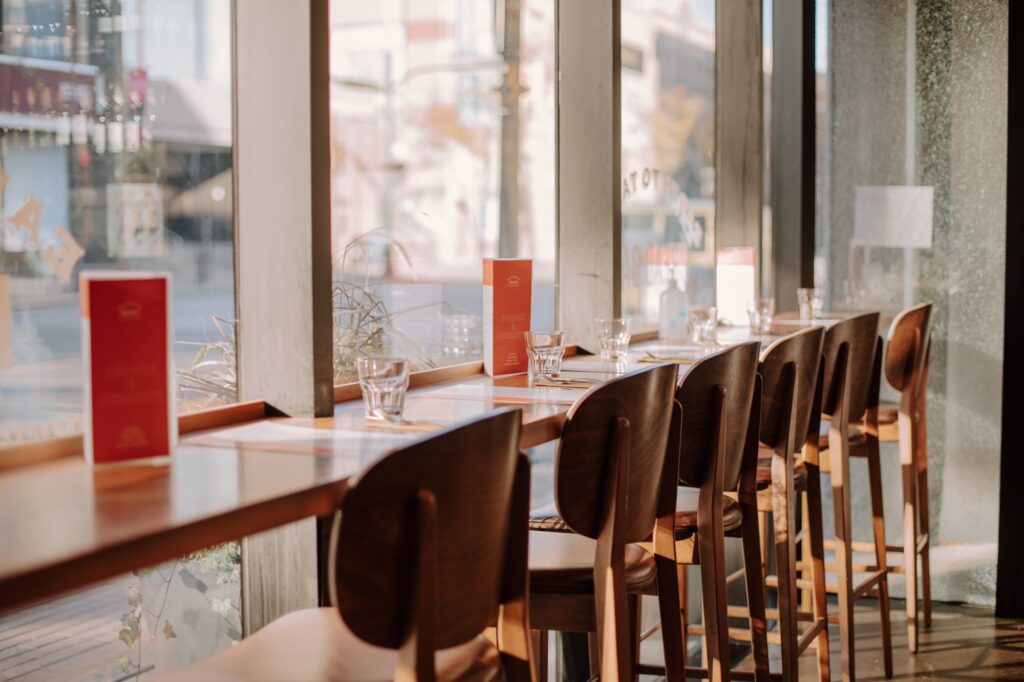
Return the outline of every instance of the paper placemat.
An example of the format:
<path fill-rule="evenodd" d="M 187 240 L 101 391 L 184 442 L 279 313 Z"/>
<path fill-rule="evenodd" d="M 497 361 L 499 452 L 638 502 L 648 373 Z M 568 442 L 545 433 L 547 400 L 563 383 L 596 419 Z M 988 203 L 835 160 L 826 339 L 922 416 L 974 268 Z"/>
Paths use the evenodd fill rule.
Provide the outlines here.
<path fill-rule="evenodd" d="M 382 451 L 404 445 L 420 434 L 391 432 L 325 429 L 268 421 L 260 421 L 235 427 L 220 429 L 188 436 L 182 441 L 188 444 L 249 449 L 269 451 L 311 453 L 326 453 L 365 450 L 368 446 Z"/>

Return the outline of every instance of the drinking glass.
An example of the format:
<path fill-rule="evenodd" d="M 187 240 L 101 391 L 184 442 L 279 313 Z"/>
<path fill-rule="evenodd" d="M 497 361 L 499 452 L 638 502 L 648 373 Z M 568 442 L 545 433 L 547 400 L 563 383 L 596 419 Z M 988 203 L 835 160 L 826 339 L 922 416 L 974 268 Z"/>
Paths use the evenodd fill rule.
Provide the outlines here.
<path fill-rule="evenodd" d="M 798 301 L 800 317 L 801 320 L 810 320 L 820 318 L 824 305 L 824 291 L 820 288 L 798 288 Z"/>
<path fill-rule="evenodd" d="M 694 343 L 703 347 L 714 345 L 716 343 L 717 317 L 718 312 L 717 307 L 711 306 L 712 307 L 690 309 L 689 318 L 689 323 L 691 339 Z"/>
<path fill-rule="evenodd" d="M 747 303 L 747 309 L 750 325 L 752 332 L 756 334 L 769 334 L 774 316 L 775 303 L 774 298 L 759 298 Z"/>
<path fill-rule="evenodd" d="M 365 414 L 368 419 L 391 421 L 401 421 L 406 393 L 409 383 L 409 361 L 403 358 L 393 357 L 362 357 L 357 359 L 357 368 L 364 404 Z"/>
<path fill-rule="evenodd" d="M 555 380 L 559 372 L 565 348 L 564 333 L 560 331 L 528 331 L 524 333 L 529 364 L 529 376 L 531 381 L 538 379 Z"/>
<path fill-rule="evenodd" d="M 595 319 L 595 325 L 598 336 L 601 360 L 607 362 L 615 362 L 626 357 L 627 350 L 631 336 L 631 321 L 627 318 L 616 318 L 612 319 Z"/>

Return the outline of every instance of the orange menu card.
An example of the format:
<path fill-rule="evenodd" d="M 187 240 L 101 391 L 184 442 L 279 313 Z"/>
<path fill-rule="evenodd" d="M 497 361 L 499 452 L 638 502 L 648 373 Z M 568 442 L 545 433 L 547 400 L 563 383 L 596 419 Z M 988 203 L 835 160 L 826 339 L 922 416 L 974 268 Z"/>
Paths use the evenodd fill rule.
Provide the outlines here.
<path fill-rule="evenodd" d="M 484 367 L 487 374 L 495 376 L 526 372 L 528 368 L 524 334 L 530 328 L 531 320 L 532 285 L 532 261 L 528 259 L 485 259 L 483 283 L 483 327 Z"/>
<path fill-rule="evenodd" d="M 177 438 L 177 424 L 174 412 L 174 389 L 171 341 L 170 275 L 157 273 L 109 272 L 83 272 L 80 278 L 83 360 L 86 414 L 85 425 L 85 447 L 87 460 L 96 465 L 170 456 Z"/>

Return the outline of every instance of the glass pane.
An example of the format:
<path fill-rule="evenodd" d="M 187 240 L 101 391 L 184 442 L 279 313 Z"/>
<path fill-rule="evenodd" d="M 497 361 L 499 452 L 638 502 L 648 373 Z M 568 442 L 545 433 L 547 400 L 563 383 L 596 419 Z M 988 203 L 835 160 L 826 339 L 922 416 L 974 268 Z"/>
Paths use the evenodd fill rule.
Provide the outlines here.
<path fill-rule="evenodd" d="M 659 296 L 673 275 L 687 292 L 690 305 L 713 305 L 715 285 L 714 210 L 715 185 L 714 134 L 715 0 L 623 0 L 621 7 L 622 64 L 621 86 L 622 170 L 622 314 L 634 318 L 635 329 L 651 329 L 657 326 Z"/>
<path fill-rule="evenodd" d="M 830 308 L 842 310 L 881 310 L 887 317 L 913 302 L 935 302 L 927 403 L 930 520 L 933 592 L 938 600 L 994 603 L 998 505 L 1004 300 L 1008 2 L 997 0 L 942 0 L 924 3 L 907 0 L 878 3 L 819 0 L 818 42 L 827 45 L 818 55 L 819 112 L 816 276 L 827 288 Z M 895 446 L 882 453 L 889 540 L 902 542 L 900 471 Z M 854 500 L 854 508 L 868 508 L 866 480 L 853 482 L 863 498 Z M 898 217 L 883 207 L 898 204 L 908 209 Z M 893 590 L 902 597 L 902 581 Z"/>
<path fill-rule="evenodd" d="M 233 272 L 231 173 L 230 0 L 161 3 L 155 0 L 5 0 L 0 7 L 3 40 L 0 49 L 0 445 L 81 432 L 82 392 L 77 276 L 82 269 L 154 270 L 173 272 L 175 361 L 179 376 L 179 410 L 186 411 L 234 399 Z M 204 366 L 192 370 L 198 351 L 207 349 Z"/>
<path fill-rule="evenodd" d="M 241 639 L 239 543 L 226 543 L 177 560 L 127 574 L 82 591 L 0 616 L 0 679 L 24 682 L 107 680 L 135 680 L 149 672 L 179 668 L 228 648 Z"/>
<path fill-rule="evenodd" d="M 482 261 L 483 257 L 532 257 L 534 272 L 533 327 L 550 328 L 554 323 L 555 193 L 555 9 L 553 0 L 489 3 L 472 0 L 426 0 L 422 2 L 331 0 L 333 235 L 335 291 L 336 383 L 351 380 L 356 356 L 387 350 L 410 358 L 417 370 L 481 357 Z"/>

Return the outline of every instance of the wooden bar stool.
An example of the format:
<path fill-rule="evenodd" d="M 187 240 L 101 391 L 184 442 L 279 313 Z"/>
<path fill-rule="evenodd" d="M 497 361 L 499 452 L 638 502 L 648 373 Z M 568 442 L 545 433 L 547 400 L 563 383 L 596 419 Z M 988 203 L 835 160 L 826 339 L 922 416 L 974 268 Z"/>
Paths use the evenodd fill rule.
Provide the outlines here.
<path fill-rule="evenodd" d="M 820 412 L 820 360 L 824 333 L 822 328 L 816 327 L 792 334 L 774 342 L 762 354 L 758 370 L 763 383 L 761 410 L 758 479 L 758 509 L 762 516 L 772 513 L 772 531 L 778 575 L 766 577 L 766 584 L 778 590 L 777 633 L 773 640 L 780 644 L 783 681 L 798 680 L 799 656 L 812 644 L 816 645 L 820 681 L 827 682 L 830 678 L 827 601 L 819 462 L 796 457 L 808 439 L 811 415 Z M 812 611 L 800 611 L 797 586 L 796 523 L 796 501 L 803 494 L 806 523 L 801 542 L 811 569 Z M 802 632 L 800 622 L 809 624 Z"/>
<path fill-rule="evenodd" d="M 546 631 L 597 633 L 591 640 L 592 672 L 605 680 L 627 680 L 636 677 L 639 642 L 639 604 L 641 595 L 659 595 L 659 602 L 677 605 L 675 574 L 657 568 L 670 562 L 674 514 L 675 460 L 665 466 L 670 424 L 678 410 L 673 398 L 677 374 L 676 365 L 659 365 L 621 376 L 587 391 L 568 413 L 557 452 L 555 490 L 559 532 L 530 531 L 529 548 L 531 624 L 546 638 Z M 678 608 L 667 606 L 661 610 L 667 624 L 663 634 L 669 680 L 682 682 L 682 638 Z M 636 543 L 654 541 L 646 547 Z"/>
<path fill-rule="evenodd" d="M 678 488 L 675 492 L 674 565 L 659 565 L 659 582 L 663 571 L 677 575 L 684 648 L 687 636 L 704 634 L 706 668 L 686 667 L 687 675 L 715 680 L 744 679 L 769 680 L 764 587 L 757 513 L 757 434 L 760 409 L 760 393 L 757 366 L 759 344 L 755 342 L 738 345 L 701 359 L 682 376 L 675 398 L 682 409 L 680 426 L 669 442 L 678 450 Z M 724 540 L 726 535 L 742 538 L 748 603 L 749 633 L 739 638 L 751 641 L 755 667 L 754 674 L 731 671 Z M 703 625 L 690 628 L 686 622 L 686 569 L 691 564 L 701 565 Z M 643 673 L 664 674 L 656 666 L 640 666 Z M 667 615 L 674 607 L 662 609 L 662 627 Z"/>
<path fill-rule="evenodd" d="M 807 461 L 820 461 L 823 472 L 830 473 L 835 517 L 835 541 L 828 543 L 835 551 L 836 585 L 828 587 L 838 595 L 838 603 L 843 679 L 856 680 L 855 664 L 854 604 L 856 599 L 865 596 L 877 596 L 879 603 L 884 670 L 887 678 L 892 676 L 892 651 L 889 595 L 887 576 L 884 513 L 882 498 L 877 415 L 877 389 L 876 356 L 880 351 L 877 334 L 879 313 L 868 313 L 845 319 L 826 330 L 823 348 L 822 417 L 829 419 L 828 434 L 817 443 L 810 438 L 803 452 Z M 855 576 L 852 554 L 858 547 L 852 537 L 851 483 L 849 462 L 852 455 L 863 456 L 868 461 L 874 542 L 866 548 L 874 550 L 876 565 L 860 567 L 860 576 Z M 815 415 L 812 419 L 812 433 L 817 432 L 821 418 Z M 851 427 L 851 421 L 861 422 L 863 428 Z"/>
<path fill-rule="evenodd" d="M 283 616 L 233 647 L 192 666 L 154 678 L 167 682 L 179 680 L 218 682 L 237 680 L 332 682 L 348 680 L 481 680 L 503 676 L 515 680 L 532 680 L 526 563 L 529 498 L 529 462 L 519 451 L 520 410 L 505 410 L 425 438 L 389 455 L 360 475 L 343 497 L 333 530 L 329 576 L 333 607 L 302 610 Z M 496 645 L 481 634 L 494 627 Z"/>
<path fill-rule="evenodd" d="M 894 319 L 889 328 L 884 358 L 884 374 L 889 384 L 901 394 L 899 404 L 881 403 L 878 408 L 878 439 L 882 442 L 899 442 L 903 485 L 904 515 L 903 523 L 904 539 L 903 546 L 887 546 L 887 551 L 903 553 L 903 565 L 886 565 L 891 573 L 905 573 L 909 651 L 916 652 L 918 648 L 918 603 L 917 596 L 918 574 L 917 556 L 920 555 L 920 576 L 923 625 L 928 629 L 931 625 L 930 550 L 926 410 L 927 376 L 930 345 L 931 317 L 933 305 L 929 302 L 905 309 Z"/>

